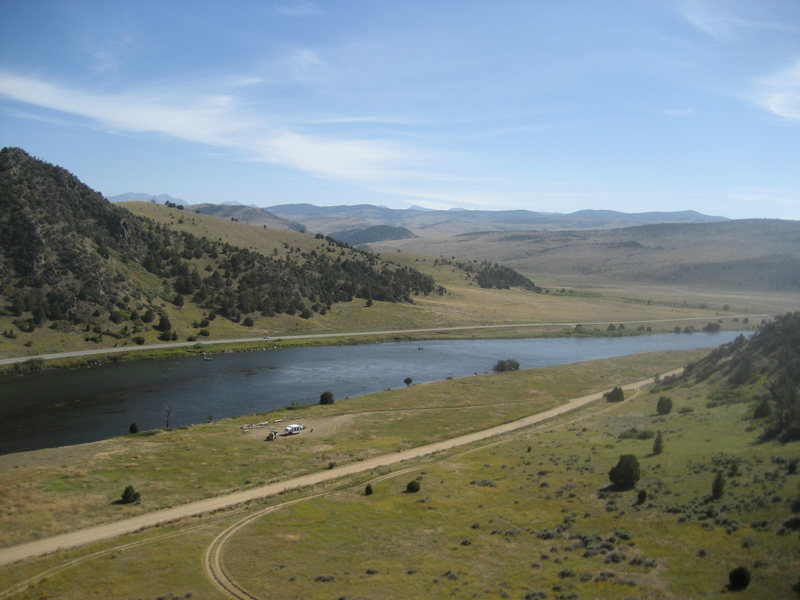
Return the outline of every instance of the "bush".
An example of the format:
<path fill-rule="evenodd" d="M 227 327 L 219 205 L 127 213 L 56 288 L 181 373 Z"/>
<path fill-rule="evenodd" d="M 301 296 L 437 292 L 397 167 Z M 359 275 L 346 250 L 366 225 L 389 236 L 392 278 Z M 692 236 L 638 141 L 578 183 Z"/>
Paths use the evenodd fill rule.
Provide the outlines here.
<path fill-rule="evenodd" d="M 495 373 L 498 373 L 515 370 L 518 370 L 520 366 L 516 360 L 512 359 L 506 359 L 504 360 L 500 360 L 494 365 L 493 369 Z"/>
<path fill-rule="evenodd" d="M 364 491 L 364 494 L 368 496 L 373 494 L 373 489 L 371 485 L 372 484 L 367 484 Z"/>
<path fill-rule="evenodd" d="M 604 398 L 609 402 L 620 402 L 624 400 L 624 391 L 619 387 L 615 387 L 610 391 L 605 393 Z"/>
<path fill-rule="evenodd" d="M 129 431 L 131 434 L 135 434 L 138 433 L 138 427 L 136 423 L 134 421 L 129 427 Z"/>
<path fill-rule="evenodd" d="M 413 379 L 410 377 L 406 377 L 404 380 L 404 384 L 407 386 L 409 386 L 413 383 Z"/>
<path fill-rule="evenodd" d="M 665 415 L 670 413 L 673 407 L 673 404 L 671 398 L 667 396 L 661 396 L 657 402 L 656 410 L 659 415 Z"/>
<path fill-rule="evenodd" d="M 770 416 L 771 412 L 771 408 L 768 400 L 765 398 L 759 402 L 754 411 L 754 415 L 753 415 L 755 419 L 762 419 Z"/>
<path fill-rule="evenodd" d="M 747 567 L 740 566 L 732 570 L 729 574 L 729 588 L 732 590 L 742 590 L 748 587 L 751 577 Z"/>
<path fill-rule="evenodd" d="M 135 344 L 139 345 L 143 345 L 145 341 L 145 338 L 141 336 L 137 336 L 131 339 Z"/>
<path fill-rule="evenodd" d="M 642 505 L 640 504 L 644 504 L 647 500 L 648 495 L 646 490 L 643 489 L 638 491 L 637 498 L 637 504 Z"/>
<path fill-rule="evenodd" d="M 334 404 L 334 397 L 331 391 L 324 391 L 320 396 L 319 403 L 322 405 L 329 405 Z"/>
<path fill-rule="evenodd" d="M 638 461 L 635 456 L 630 454 L 620 456 L 617 465 L 611 468 L 609 472 L 609 479 L 614 486 L 619 489 L 629 489 L 633 488 L 640 477 L 640 467 Z"/>
<path fill-rule="evenodd" d="M 716 500 L 717 499 L 721 498 L 724 492 L 725 484 L 725 478 L 722 472 L 718 470 L 712 483 L 712 498 Z"/>
<path fill-rule="evenodd" d="M 242 325 L 247 327 L 251 327 L 254 325 L 254 321 L 252 317 L 247 317 L 242 321 Z"/>
<path fill-rule="evenodd" d="M 406 492 L 409 493 L 415 493 L 419 491 L 421 487 L 420 482 L 416 480 L 409 481 L 406 487 Z"/>
<path fill-rule="evenodd" d="M 132 484 L 125 487 L 120 500 L 119 503 L 123 504 L 138 503 L 140 502 L 140 492 L 136 491 Z"/>
<path fill-rule="evenodd" d="M 662 454 L 664 446 L 663 439 L 661 432 L 659 431 L 656 436 L 653 446 L 652 454 L 657 455 Z"/>

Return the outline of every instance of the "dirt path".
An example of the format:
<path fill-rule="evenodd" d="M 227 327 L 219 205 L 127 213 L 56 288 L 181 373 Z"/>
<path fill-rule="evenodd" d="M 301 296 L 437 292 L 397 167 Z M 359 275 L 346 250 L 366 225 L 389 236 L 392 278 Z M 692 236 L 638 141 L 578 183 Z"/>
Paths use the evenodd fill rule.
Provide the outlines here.
<path fill-rule="evenodd" d="M 584 406 L 601 398 L 604 392 L 599 392 L 570 400 L 559 406 L 509 423 L 419 447 L 366 459 L 331 469 L 249 489 L 153 512 L 123 520 L 92 527 L 10 547 L 0 549 L 0 566 L 65 549 L 91 544 L 190 516 L 212 512 L 250 501 L 276 495 L 282 492 L 315 485 L 350 475 L 361 473 L 479 441 L 533 425 Z M 622 387 L 636 390 L 645 385 L 653 383 L 653 377 L 628 384 Z M 682 371 L 678 369 L 662 375 L 667 376 Z"/>

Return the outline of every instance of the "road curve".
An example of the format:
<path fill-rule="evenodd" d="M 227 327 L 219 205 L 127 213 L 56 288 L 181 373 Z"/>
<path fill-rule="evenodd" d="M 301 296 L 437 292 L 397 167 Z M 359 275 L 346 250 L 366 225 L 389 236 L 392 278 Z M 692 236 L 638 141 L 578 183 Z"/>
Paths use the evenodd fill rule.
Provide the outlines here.
<path fill-rule="evenodd" d="M 488 329 L 529 328 L 539 328 L 560 326 L 567 327 L 575 327 L 578 322 L 551 322 L 549 323 L 528 323 L 439 327 L 395 330 L 305 334 L 299 335 L 275 335 L 267 340 L 263 337 L 234 338 L 188 342 L 169 342 L 160 344 L 137 345 L 23 356 L 0 359 L 0 365 L 15 364 L 35 359 L 50 360 L 98 355 L 123 353 L 148 350 L 217 345 L 271 341 L 278 341 L 348 337 L 361 337 L 379 335 L 395 335 Z M 644 320 L 622 321 L 613 322 L 627 325 L 638 324 L 676 322 L 705 321 L 712 319 L 735 319 L 748 317 L 757 318 L 767 318 L 772 315 L 733 315 Z M 585 326 L 596 326 L 607 325 L 609 321 L 601 322 L 581 322 Z"/>
<path fill-rule="evenodd" d="M 557 407 L 507 423 L 431 444 L 366 459 L 331 469 L 257 487 L 160 510 L 130 518 L 62 534 L 56 536 L 0 549 L 0 566 L 65 549 L 77 547 L 113 538 L 146 528 L 188 517 L 228 508 L 254 500 L 276 495 L 286 491 L 315 485 L 350 475 L 357 474 L 443 451 L 530 426 L 584 406 L 603 397 L 603 391 L 572 399 Z M 652 377 L 643 380 L 627 384 L 622 387 L 637 389 L 654 381 Z M 679 373 L 681 368 L 662 375 L 662 377 Z"/>

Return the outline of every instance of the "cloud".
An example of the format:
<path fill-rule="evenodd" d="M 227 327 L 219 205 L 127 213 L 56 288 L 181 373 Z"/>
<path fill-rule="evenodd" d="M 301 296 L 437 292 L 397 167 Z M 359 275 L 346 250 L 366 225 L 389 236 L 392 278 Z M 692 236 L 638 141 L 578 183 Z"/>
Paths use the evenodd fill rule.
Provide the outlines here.
<path fill-rule="evenodd" d="M 139 90 L 105 94 L 82 91 L 33 78 L 0 71 L 0 95 L 15 101 L 86 119 L 109 130 L 126 132 L 159 134 L 212 146 L 240 151 L 254 160 L 294 168 L 319 178 L 369 184 L 419 176 L 423 154 L 389 140 L 352 137 L 337 138 L 293 131 L 289 116 L 282 119 L 248 113 L 248 104 L 229 94 L 199 94 L 176 90 Z M 360 118 L 341 118 L 341 123 L 360 123 Z M 305 128 L 309 127 L 310 120 L 301 120 Z"/>
<path fill-rule="evenodd" d="M 320 177 L 335 179 L 352 179 L 362 181 L 373 181 L 392 178 L 398 176 L 398 167 L 410 166 L 411 159 L 409 154 L 398 148 L 393 148 L 390 143 L 366 140 L 331 140 L 285 131 L 255 146 L 261 160 L 293 167 Z"/>
<path fill-rule="evenodd" d="M 277 6 L 274 10 L 283 15 L 293 17 L 300 17 L 317 16 L 323 14 L 323 12 L 317 4 L 306 0 L 293 0 L 293 1 Z"/>
<path fill-rule="evenodd" d="M 794 121 L 800 121 L 800 58 L 791 66 L 756 82 L 755 100 L 759 105 L 776 115 Z"/>
<path fill-rule="evenodd" d="M 732 41 L 747 31 L 759 30 L 797 34 L 800 30 L 800 26 L 790 18 L 776 19 L 774 15 L 765 18 L 764 14 L 769 12 L 769 5 L 763 6 L 756 2 L 712 2 L 708 0 L 685 0 L 679 7 L 678 11 L 688 23 L 697 29 L 721 41 Z M 782 8 L 792 8 L 787 5 L 776 4 Z"/>
<path fill-rule="evenodd" d="M 695 109 L 691 108 L 676 109 L 674 108 L 666 108 L 656 111 L 669 116 L 678 117 L 687 117 L 696 115 Z"/>

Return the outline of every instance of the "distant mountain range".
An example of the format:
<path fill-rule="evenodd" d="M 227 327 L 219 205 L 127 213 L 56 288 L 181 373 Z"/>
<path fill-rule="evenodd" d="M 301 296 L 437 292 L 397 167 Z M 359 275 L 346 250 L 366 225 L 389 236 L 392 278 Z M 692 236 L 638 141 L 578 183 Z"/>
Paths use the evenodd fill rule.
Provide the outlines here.
<path fill-rule="evenodd" d="M 660 223 L 701 223 L 727 221 L 724 217 L 706 215 L 695 211 L 625 213 L 611 210 L 583 210 L 567 214 L 537 212 L 526 210 L 468 210 L 460 208 L 436 210 L 416 206 L 406 209 L 397 209 L 367 204 L 327 206 L 308 204 L 283 204 L 262 208 L 256 206 L 228 202 L 213 204 L 195 204 L 164 194 L 126 193 L 110 197 L 111 202 L 142 201 L 163 204 L 170 202 L 190 210 L 256 225 L 265 225 L 270 228 L 317 232 L 343 239 L 341 235 L 361 237 L 360 231 L 377 226 L 410 229 L 408 235 L 429 238 L 448 237 L 465 233 L 533 230 L 546 231 L 596 229 L 608 229 Z M 381 231 L 389 236 L 380 238 L 380 230 L 371 230 L 364 234 L 371 242 L 396 239 L 397 232 L 387 229 Z"/>
<path fill-rule="evenodd" d="M 406 209 L 395 209 L 367 204 L 357 205 L 319 206 L 308 204 L 285 204 L 268 207 L 266 210 L 280 217 L 302 223 L 311 231 L 329 234 L 336 232 L 357 230 L 379 225 L 406 228 L 419 237 L 444 237 L 481 231 L 555 230 L 590 229 L 608 229 L 658 223 L 696 223 L 726 221 L 724 217 L 709 216 L 693 211 L 628 213 L 606 210 L 584 210 L 568 214 L 535 212 L 526 210 L 511 210 L 497 211 L 454 209 L 446 210 L 430 210 L 417 207 Z"/>
<path fill-rule="evenodd" d="M 173 197 L 166 194 L 153 195 L 151 194 L 134 192 L 130 192 L 108 197 L 108 200 L 114 203 L 138 201 L 136 202 L 154 202 L 158 204 L 165 204 L 169 202 L 179 205 L 184 205 L 189 204 L 185 200 Z"/>

